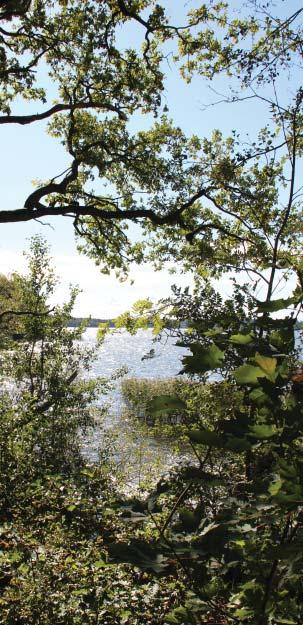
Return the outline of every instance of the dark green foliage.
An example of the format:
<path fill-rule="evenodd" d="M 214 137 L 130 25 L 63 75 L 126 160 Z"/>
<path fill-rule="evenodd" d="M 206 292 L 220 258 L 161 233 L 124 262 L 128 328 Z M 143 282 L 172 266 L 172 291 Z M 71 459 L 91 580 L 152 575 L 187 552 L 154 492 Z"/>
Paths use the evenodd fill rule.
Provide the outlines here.
<path fill-rule="evenodd" d="M 195 419 L 186 421 L 188 436 L 195 453 L 196 463 L 175 472 L 159 485 L 146 504 L 153 514 L 158 532 L 157 551 L 165 558 L 174 559 L 180 575 L 185 575 L 188 592 L 186 602 L 170 614 L 167 623 L 205 622 L 216 614 L 219 622 L 226 623 L 235 622 L 256 625 L 291 623 L 299 624 L 302 618 L 302 585 L 299 571 L 302 566 L 303 446 L 303 378 L 301 369 L 296 370 L 296 355 L 293 351 L 294 339 L 293 314 L 280 319 L 271 318 L 268 307 L 260 316 L 260 305 L 251 311 L 246 323 L 253 331 L 240 332 L 247 310 L 244 298 L 240 326 L 238 314 L 229 325 L 217 313 L 204 324 L 204 314 L 199 318 L 198 299 L 192 301 L 192 312 L 196 312 L 190 333 L 185 333 L 180 343 L 189 345 L 193 355 L 183 359 L 185 373 L 204 377 L 206 370 L 214 367 L 229 378 L 229 384 L 221 382 L 199 386 L 203 389 L 200 400 L 210 388 L 213 401 L 212 410 L 206 420 L 204 403 L 196 404 Z M 180 395 L 174 392 L 170 398 L 165 395 L 150 403 L 151 413 L 156 415 L 160 404 L 164 415 L 166 403 L 168 413 Z M 205 361 L 205 354 L 212 353 L 213 344 L 209 339 L 215 333 L 216 345 L 220 345 L 220 359 Z M 188 299 L 185 295 L 184 306 L 178 293 L 179 316 L 188 315 Z M 279 338 L 279 352 L 272 341 L 273 326 Z M 283 300 L 283 306 L 297 305 L 296 297 Z M 186 405 L 191 386 L 187 384 L 188 397 L 181 396 Z M 234 402 L 227 403 L 226 389 Z M 192 593 L 196 601 L 195 608 L 191 604 Z"/>
<path fill-rule="evenodd" d="M 81 454 L 81 435 L 94 425 L 96 417 L 102 416 L 102 411 L 94 406 L 95 399 L 109 387 L 107 381 L 80 377 L 89 370 L 93 354 L 79 342 L 83 327 L 73 330 L 67 329 L 75 294 L 73 290 L 70 302 L 61 307 L 52 308 L 48 302 L 56 283 L 43 239 L 37 238 L 32 241 L 29 262 L 29 276 L 15 276 L 20 288 L 20 308 L 24 306 L 31 314 L 25 315 L 21 322 L 22 340 L 14 342 L 10 336 L 10 350 L 1 351 L 1 364 L 3 385 L 0 398 L 0 518 L 0 624 L 5 625 L 74 625 L 104 623 L 108 625 L 141 624 L 142 612 L 146 623 L 153 625 L 164 623 L 166 613 L 175 607 L 184 593 L 182 584 L 173 576 L 155 581 L 150 574 L 169 567 L 162 556 L 138 541 L 136 548 L 127 546 L 134 527 L 128 525 L 112 481 L 114 469 L 109 454 L 101 456 L 99 463 L 87 463 Z M 141 560 L 145 557 L 146 573 L 123 563 L 129 561 L 129 554 Z M 121 564 L 113 564 L 113 555 L 118 553 Z"/>

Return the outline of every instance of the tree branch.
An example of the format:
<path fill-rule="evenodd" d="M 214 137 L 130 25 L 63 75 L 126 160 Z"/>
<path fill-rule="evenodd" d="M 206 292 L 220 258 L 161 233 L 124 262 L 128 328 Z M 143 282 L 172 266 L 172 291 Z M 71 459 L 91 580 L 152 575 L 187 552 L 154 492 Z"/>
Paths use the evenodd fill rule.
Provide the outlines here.
<path fill-rule="evenodd" d="M 268 302 L 271 298 L 273 290 L 275 274 L 277 267 L 278 253 L 280 241 L 283 233 L 288 221 L 292 207 L 293 203 L 293 198 L 295 190 L 296 161 L 297 140 L 296 133 L 296 119 L 294 119 L 293 126 L 293 144 L 292 148 L 291 169 L 291 175 L 289 195 L 288 203 L 283 217 L 281 225 L 276 236 L 273 250 L 271 274 L 270 275 L 266 300 Z"/>
<path fill-rule="evenodd" d="M 196 235 L 204 231 L 209 229 L 216 230 L 227 236 L 235 239 L 243 243 L 249 242 L 253 244 L 255 243 L 250 239 L 242 237 L 236 234 L 231 232 L 225 228 L 221 225 L 213 223 L 207 223 L 199 226 L 194 230 L 188 233 L 185 238 L 191 244 Z"/>
<path fill-rule="evenodd" d="M 39 313 L 40 312 L 30 311 L 25 311 L 7 310 L 0 313 L 0 319 L 8 315 L 21 316 L 33 316 L 35 317 L 46 316 L 55 310 L 54 306 L 53 308 L 47 310 L 47 311 Z"/>
<path fill-rule="evenodd" d="M 85 109 L 101 109 L 117 113 L 121 120 L 126 121 L 127 118 L 124 112 L 117 107 L 108 103 L 94 102 L 80 102 L 72 104 L 59 103 L 53 106 L 44 112 L 30 115 L 4 115 L 0 116 L 0 124 L 16 124 L 25 125 L 48 118 L 57 113 L 63 111 L 67 111 Z"/>

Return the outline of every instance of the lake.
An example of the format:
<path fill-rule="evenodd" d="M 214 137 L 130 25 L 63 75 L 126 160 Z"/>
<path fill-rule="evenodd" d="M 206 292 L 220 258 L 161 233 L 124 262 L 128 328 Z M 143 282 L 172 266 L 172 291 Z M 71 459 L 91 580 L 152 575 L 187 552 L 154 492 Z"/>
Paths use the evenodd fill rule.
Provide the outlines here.
<path fill-rule="evenodd" d="M 140 423 L 136 424 L 133 419 L 128 419 L 126 412 L 126 407 L 121 394 L 120 379 L 113 381 L 113 388 L 109 395 L 100 397 L 99 405 L 108 404 L 108 415 L 103 421 L 102 426 L 96 428 L 89 438 L 85 440 L 84 449 L 84 455 L 93 460 L 97 460 L 99 448 L 103 449 L 108 446 L 112 446 L 114 456 L 122 471 L 129 474 L 129 483 L 133 484 L 143 482 L 143 476 L 148 466 L 160 464 L 163 470 L 168 469 L 172 464 L 181 460 L 180 454 L 174 453 L 172 444 L 157 439 L 140 430 Z M 185 348 L 175 347 L 175 339 L 169 337 L 160 342 L 153 342 L 152 329 L 140 330 L 134 337 L 124 330 L 117 331 L 107 336 L 98 351 L 90 375 L 110 378 L 116 372 L 123 367 L 127 367 L 127 373 L 122 377 L 161 378 L 174 377 L 181 371 L 182 367 L 181 357 L 188 353 Z M 83 345 L 90 347 L 96 345 L 97 328 L 88 328 L 83 335 Z M 151 358 L 147 357 L 151 349 L 155 349 L 155 356 Z"/>
<path fill-rule="evenodd" d="M 107 336 L 98 351 L 98 355 L 92 369 L 94 375 L 99 376 L 111 376 L 117 369 L 126 366 L 128 369 L 127 377 L 158 378 L 172 377 L 176 375 L 182 370 L 182 365 L 181 358 L 189 351 L 184 348 L 176 347 L 175 344 L 176 339 L 169 337 L 160 342 L 153 342 L 153 338 L 152 329 L 146 330 L 139 330 L 137 334 L 133 336 L 124 330 L 117 331 Z M 83 335 L 83 343 L 89 346 L 96 345 L 97 328 L 88 328 Z M 155 358 L 143 358 L 149 354 L 151 349 L 155 350 Z"/>

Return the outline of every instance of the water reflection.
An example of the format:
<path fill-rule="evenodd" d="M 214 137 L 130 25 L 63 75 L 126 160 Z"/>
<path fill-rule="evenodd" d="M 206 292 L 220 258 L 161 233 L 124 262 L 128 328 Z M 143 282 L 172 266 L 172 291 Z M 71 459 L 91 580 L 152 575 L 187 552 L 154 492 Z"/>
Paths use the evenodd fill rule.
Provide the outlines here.
<path fill-rule="evenodd" d="M 151 464 L 161 464 L 162 469 L 167 468 L 180 458 L 180 454 L 174 453 L 172 444 L 155 438 L 149 435 L 146 429 L 142 429 L 134 420 L 127 417 L 126 408 L 121 392 L 121 379 L 113 380 L 113 387 L 111 391 L 106 397 L 101 395 L 99 405 L 107 403 L 109 408 L 108 415 L 103 422 L 101 427 L 96 429 L 84 444 L 84 454 L 93 460 L 97 459 L 99 446 L 112 447 L 117 463 L 121 465 L 121 471 L 128 471 L 130 481 L 138 483 L 144 480 L 144 475 L 148 465 L 150 471 Z M 182 368 L 181 357 L 187 353 L 187 349 L 175 347 L 175 340 L 169 337 L 163 342 L 153 343 L 153 336 L 151 330 L 140 330 L 134 337 L 123 330 L 107 336 L 99 349 L 90 374 L 94 376 L 110 377 L 123 367 L 127 367 L 127 373 L 122 377 L 159 378 L 165 378 L 177 376 Z M 96 344 L 96 328 L 88 328 L 83 336 L 83 344 L 91 347 Z"/>

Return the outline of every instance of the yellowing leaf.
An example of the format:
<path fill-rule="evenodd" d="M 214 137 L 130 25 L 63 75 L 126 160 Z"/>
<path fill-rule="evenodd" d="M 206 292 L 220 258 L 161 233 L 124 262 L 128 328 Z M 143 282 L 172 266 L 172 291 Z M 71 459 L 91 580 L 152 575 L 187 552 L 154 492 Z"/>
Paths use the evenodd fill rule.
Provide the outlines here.
<path fill-rule="evenodd" d="M 231 335 L 229 341 L 233 343 L 241 345 L 245 345 L 250 343 L 253 341 L 254 337 L 252 334 L 234 334 L 236 335 Z"/>
<path fill-rule="evenodd" d="M 270 484 L 268 490 L 271 495 L 274 496 L 279 492 L 283 485 L 283 481 L 280 479 L 278 479 L 276 480 Z"/>
<path fill-rule="evenodd" d="M 277 360 L 278 359 L 274 358 L 263 356 L 257 352 L 255 356 L 255 361 L 265 374 L 268 379 L 274 382 L 276 378 L 277 373 L 276 375 Z"/>

